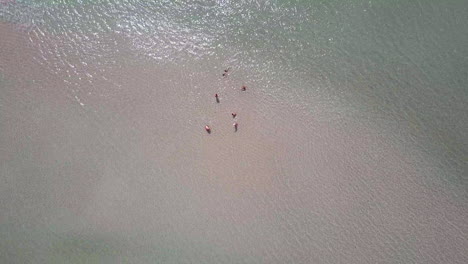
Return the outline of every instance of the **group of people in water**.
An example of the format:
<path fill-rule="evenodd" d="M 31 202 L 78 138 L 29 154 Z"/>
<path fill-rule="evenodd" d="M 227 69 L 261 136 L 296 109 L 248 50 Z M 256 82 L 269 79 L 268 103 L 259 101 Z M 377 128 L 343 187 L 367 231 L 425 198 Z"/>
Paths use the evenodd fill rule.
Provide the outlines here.
<path fill-rule="evenodd" d="M 223 74 L 222 75 L 223 77 L 227 77 L 229 72 L 230 68 L 226 69 L 225 69 Z M 233 123 L 234 131 L 237 132 L 238 127 L 238 123 L 236 122 Z M 205 128 L 205 129 L 209 134 L 211 133 L 211 129 L 210 126 L 206 125 Z M 216 102 L 219 103 L 220 103 L 219 97 L 217 93 L 215 95 Z M 232 113 L 231 114 L 233 119 L 235 119 L 237 115 L 238 114 L 234 112 Z M 246 91 L 247 88 L 244 84 L 241 88 L 241 91 Z"/>

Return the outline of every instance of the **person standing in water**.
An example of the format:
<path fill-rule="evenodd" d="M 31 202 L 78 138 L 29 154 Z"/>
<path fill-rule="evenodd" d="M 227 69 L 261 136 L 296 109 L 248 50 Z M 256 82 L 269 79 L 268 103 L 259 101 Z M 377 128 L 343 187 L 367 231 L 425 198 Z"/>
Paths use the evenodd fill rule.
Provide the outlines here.
<path fill-rule="evenodd" d="M 222 75 L 223 77 L 227 77 L 228 71 L 231 69 L 229 68 L 227 69 L 225 69 L 223 74 Z"/>

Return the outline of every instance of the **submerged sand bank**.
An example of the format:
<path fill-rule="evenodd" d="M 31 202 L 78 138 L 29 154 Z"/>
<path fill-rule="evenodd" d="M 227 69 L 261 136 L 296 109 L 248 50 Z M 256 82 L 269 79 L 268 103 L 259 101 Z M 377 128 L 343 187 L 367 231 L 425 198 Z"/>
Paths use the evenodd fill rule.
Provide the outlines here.
<path fill-rule="evenodd" d="M 64 42 L 59 36 L 40 36 L 18 32 L 11 25 L 1 24 L 0 32 L 0 69 L 3 76 L 0 95 L 1 147 L 1 174 L 5 183 L 0 186 L 1 210 L 0 222 L 5 226 L 44 228 L 62 236 L 58 241 L 68 241 L 80 236 L 99 237 L 109 235 L 120 238 L 126 249 L 117 252 L 100 251 L 95 253 L 113 257 L 122 255 L 131 260 L 142 254 L 156 260 L 165 251 L 178 253 L 171 256 L 171 260 L 189 259 L 197 261 L 244 259 L 262 262 L 338 262 L 357 263 L 401 259 L 416 259 L 422 264 L 450 258 L 453 263 L 462 263 L 467 242 L 467 207 L 429 176 L 433 172 L 424 157 L 415 157 L 413 147 L 399 145 L 382 131 L 365 126 L 334 109 L 329 109 L 312 94 L 297 94 L 280 83 L 265 83 L 236 65 L 226 65 L 226 60 L 218 59 L 159 64 L 137 60 L 123 51 L 125 58 L 117 58 L 105 65 L 106 58 L 96 59 L 89 73 L 78 55 L 71 55 L 64 46 L 48 53 L 40 49 Z M 68 252 L 53 243 L 45 249 L 47 257 L 64 256 L 74 251 L 72 242 Z M 238 131 L 233 132 L 231 111 L 237 113 Z M 233 66 L 232 75 L 222 79 L 222 69 Z M 65 54 L 67 67 L 61 68 L 57 54 Z M 212 134 L 204 132 L 205 124 L 211 125 Z M 9 247 L 8 251 L 17 252 L 20 244 Z M 220 104 L 215 102 L 214 93 L 220 94 Z M 247 92 L 240 91 L 240 85 L 248 85 Z M 7 233 L 14 237 L 24 234 Z M 143 246 L 137 250 L 136 241 Z"/>

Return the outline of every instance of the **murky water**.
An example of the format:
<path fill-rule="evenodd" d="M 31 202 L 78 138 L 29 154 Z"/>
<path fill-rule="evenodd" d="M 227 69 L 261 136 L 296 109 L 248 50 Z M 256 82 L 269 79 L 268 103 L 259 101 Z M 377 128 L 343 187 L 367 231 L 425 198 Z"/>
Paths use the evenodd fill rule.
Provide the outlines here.
<path fill-rule="evenodd" d="M 6 263 L 468 263 L 467 180 L 468 143 L 467 82 L 468 64 L 467 4 L 462 1 L 435 2 L 342 1 L 156 1 L 36 1 L 0 0 L 0 217 L 0 261 Z M 205 124 L 213 129 L 210 135 L 204 131 Z M 227 78 L 221 75 L 229 68 Z"/>

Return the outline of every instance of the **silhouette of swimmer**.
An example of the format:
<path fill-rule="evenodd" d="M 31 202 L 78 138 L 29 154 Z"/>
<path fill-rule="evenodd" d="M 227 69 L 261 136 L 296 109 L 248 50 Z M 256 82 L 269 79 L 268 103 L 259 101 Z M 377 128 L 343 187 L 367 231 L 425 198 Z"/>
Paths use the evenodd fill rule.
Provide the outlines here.
<path fill-rule="evenodd" d="M 209 135 L 211 132 L 211 128 L 207 125 L 206 124 L 205 129 Z"/>
<path fill-rule="evenodd" d="M 236 113 L 235 113 L 233 113 L 231 114 L 234 119 L 237 115 Z"/>
<path fill-rule="evenodd" d="M 216 102 L 219 103 L 220 102 L 219 99 L 219 97 L 217 93 L 215 94 Z"/>
<path fill-rule="evenodd" d="M 233 126 L 236 133 L 238 129 L 238 123 L 236 122 L 234 124 L 233 122 Z"/>
<path fill-rule="evenodd" d="M 231 69 L 229 68 L 227 69 L 225 69 L 223 74 L 222 75 L 223 77 L 227 77 L 228 71 Z"/>
<path fill-rule="evenodd" d="M 242 92 L 243 91 L 246 91 L 246 87 L 247 88 L 245 85 L 241 87 Z"/>

